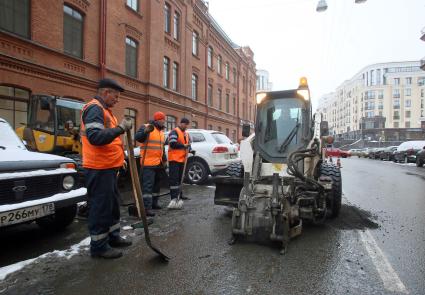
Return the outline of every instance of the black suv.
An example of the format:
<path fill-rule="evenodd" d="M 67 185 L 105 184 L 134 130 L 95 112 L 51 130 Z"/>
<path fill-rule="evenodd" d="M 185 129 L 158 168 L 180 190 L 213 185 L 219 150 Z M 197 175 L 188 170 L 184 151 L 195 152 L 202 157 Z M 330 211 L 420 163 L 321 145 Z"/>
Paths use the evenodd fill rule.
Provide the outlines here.
<path fill-rule="evenodd" d="M 416 163 L 417 167 L 422 167 L 425 163 L 425 145 L 422 150 L 418 151 L 418 152 L 416 156 Z"/>

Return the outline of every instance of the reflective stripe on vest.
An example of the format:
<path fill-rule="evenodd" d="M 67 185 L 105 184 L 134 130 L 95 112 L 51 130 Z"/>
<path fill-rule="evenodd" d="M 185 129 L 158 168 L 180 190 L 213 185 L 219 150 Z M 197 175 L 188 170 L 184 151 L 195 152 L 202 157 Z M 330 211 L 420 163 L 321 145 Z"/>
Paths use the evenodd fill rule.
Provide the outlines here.
<path fill-rule="evenodd" d="M 187 153 L 187 149 L 172 149 L 170 145 L 169 147 L 168 154 L 168 161 L 171 162 L 171 161 L 175 162 L 184 163 Z M 188 144 L 189 142 L 189 138 L 187 133 L 182 131 L 181 129 L 177 127 L 173 130 L 178 134 L 177 142 L 181 144 Z"/>
<path fill-rule="evenodd" d="M 123 146 L 120 136 L 116 137 L 111 143 L 105 145 L 99 146 L 92 145 L 89 141 L 86 134 L 87 129 L 95 128 L 99 129 L 114 128 L 118 126 L 117 120 L 110 110 L 104 108 L 100 102 L 96 99 L 93 99 L 83 107 L 82 114 L 90 105 L 98 105 L 103 111 L 104 121 L 104 125 L 97 123 L 90 123 L 85 126 L 81 117 L 81 125 L 80 132 L 82 143 L 82 149 L 83 167 L 91 169 L 101 169 L 99 170 L 123 167 L 122 166 L 124 161 L 124 153 Z"/>
<path fill-rule="evenodd" d="M 141 159 L 140 157 L 141 164 L 144 164 L 146 166 L 157 166 L 161 164 L 163 155 L 164 143 L 165 143 L 164 132 L 160 130 L 155 127 L 153 131 L 149 133 L 148 138 L 144 143 L 140 144 L 141 148 Z M 145 153 L 146 148 L 146 153 L 144 163 L 143 161 L 143 157 Z M 145 143 L 148 142 L 148 145 Z"/>

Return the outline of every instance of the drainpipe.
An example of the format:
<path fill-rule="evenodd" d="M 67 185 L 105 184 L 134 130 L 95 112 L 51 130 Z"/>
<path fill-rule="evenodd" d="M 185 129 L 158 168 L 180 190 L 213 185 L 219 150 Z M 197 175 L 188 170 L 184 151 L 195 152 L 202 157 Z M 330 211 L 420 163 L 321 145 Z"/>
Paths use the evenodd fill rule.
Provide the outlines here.
<path fill-rule="evenodd" d="M 206 111 L 206 115 L 204 118 L 204 124 L 206 130 L 208 128 L 207 123 L 209 115 L 209 108 L 210 106 L 208 104 L 208 70 L 208 40 L 209 34 L 207 30 L 206 44 L 205 49 L 205 99 Z"/>
<path fill-rule="evenodd" d="M 100 73 L 100 77 L 101 79 L 105 77 L 106 69 L 106 33 L 107 5 L 107 0 L 101 0 L 100 3 L 100 23 L 99 44 L 99 55 Z"/>

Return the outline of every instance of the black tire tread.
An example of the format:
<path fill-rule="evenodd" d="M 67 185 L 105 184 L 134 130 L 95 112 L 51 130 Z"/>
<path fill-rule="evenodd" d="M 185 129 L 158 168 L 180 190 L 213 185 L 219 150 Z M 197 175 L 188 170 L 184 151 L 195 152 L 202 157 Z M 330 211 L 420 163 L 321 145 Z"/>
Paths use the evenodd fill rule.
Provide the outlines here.
<path fill-rule="evenodd" d="M 224 173 L 224 175 L 234 177 L 243 178 L 244 173 L 244 169 L 243 164 L 240 160 L 239 162 L 234 162 L 229 165 L 226 169 Z"/>
<path fill-rule="evenodd" d="M 333 200 L 330 217 L 333 218 L 339 217 L 338 216 L 340 212 L 342 200 L 342 181 L 340 169 L 335 165 L 328 163 L 322 163 L 320 171 L 320 174 L 326 176 L 331 177 L 333 184 Z"/>

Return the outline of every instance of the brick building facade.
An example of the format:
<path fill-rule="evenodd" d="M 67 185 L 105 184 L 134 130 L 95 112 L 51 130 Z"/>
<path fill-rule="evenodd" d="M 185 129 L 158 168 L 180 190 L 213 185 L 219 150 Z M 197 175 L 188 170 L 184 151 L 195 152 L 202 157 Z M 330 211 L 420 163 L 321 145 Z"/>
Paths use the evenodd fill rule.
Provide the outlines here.
<path fill-rule="evenodd" d="M 137 127 L 143 123 L 156 111 L 163 111 L 167 116 L 167 125 L 170 129 L 183 116 L 192 119 L 193 127 L 220 130 L 234 140 L 239 138 L 241 124 L 254 122 L 256 71 L 252 51 L 247 47 L 240 47 L 233 43 L 209 14 L 207 4 L 200 0 L 70 0 L 66 1 L 46 0 L 5 0 L 0 3 L 0 71 L 0 117 L 6 117 L 15 128 L 26 121 L 26 103 L 30 94 L 50 94 L 75 98 L 86 101 L 95 94 L 96 82 L 103 77 L 113 78 L 126 88 L 113 112 L 120 118 L 125 114 L 134 115 Z"/>

